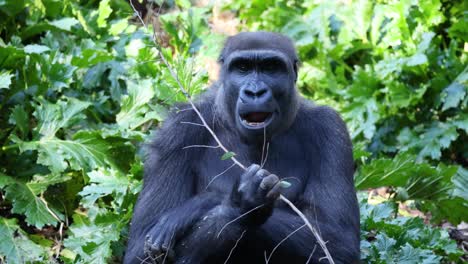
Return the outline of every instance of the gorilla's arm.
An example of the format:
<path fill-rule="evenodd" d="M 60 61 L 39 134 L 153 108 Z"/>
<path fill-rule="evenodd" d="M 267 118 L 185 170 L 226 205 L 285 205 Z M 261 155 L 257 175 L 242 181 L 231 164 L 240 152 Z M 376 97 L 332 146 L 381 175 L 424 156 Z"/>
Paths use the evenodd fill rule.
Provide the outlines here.
<path fill-rule="evenodd" d="M 308 132 L 310 136 L 314 138 L 311 143 L 313 148 L 318 148 L 320 161 L 310 167 L 310 175 L 303 196 L 295 203 L 308 218 L 310 222 L 320 233 L 324 241 L 328 241 L 326 245 L 336 263 L 351 263 L 359 261 L 359 237 L 354 234 L 359 234 L 359 217 L 353 181 L 353 169 L 352 148 L 345 124 L 333 109 L 326 107 L 317 107 L 310 110 L 306 119 L 298 120 L 309 126 Z M 305 223 L 291 210 L 286 207 L 275 208 L 272 215 L 261 228 L 257 237 L 274 247 L 287 236 Z M 319 258 L 324 257 L 323 252 L 308 228 L 304 227 L 291 236 L 279 246 L 275 254 L 285 254 L 289 256 L 297 256 L 303 259 L 308 257 L 315 248 L 311 263 L 316 263 Z"/>
<path fill-rule="evenodd" d="M 180 122 L 185 121 L 194 122 L 196 117 L 193 111 L 185 111 L 173 115 L 167 119 L 162 128 L 158 130 L 158 135 L 148 148 L 145 164 L 145 172 L 144 185 L 134 210 L 127 250 L 124 263 L 139 263 L 145 258 L 144 247 L 147 237 L 157 245 L 166 246 L 168 242 L 175 238 L 170 236 L 175 232 L 188 227 L 196 221 L 209 210 L 221 202 L 215 194 L 203 193 L 195 197 L 195 179 L 191 167 L 193 156 L 198 154 L 196 150 L 187 151 L 182 148 L 194 142 L 203 142 L 204 138 L 203 128 L 196 128 L 188 129 Z M 201 110 L 204 106 L 199 106 Z"/>

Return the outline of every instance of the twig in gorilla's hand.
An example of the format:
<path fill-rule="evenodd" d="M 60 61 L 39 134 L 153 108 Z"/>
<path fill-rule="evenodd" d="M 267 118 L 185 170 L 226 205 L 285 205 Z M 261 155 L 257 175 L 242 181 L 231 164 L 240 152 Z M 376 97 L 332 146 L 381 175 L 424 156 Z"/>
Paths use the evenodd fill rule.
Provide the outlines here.
<path fill-rule="evenodd" d="M 205 190 L 207 190 L 210 184 L 214 181 L 219 177 L 221 176 L 235 166 L 237 165 L 234 163 L 222 172 L 214 176 L 210 181 L 205 188 Z"/>
<path fill-rule="evenodd" d="M 267 264 L 269 263 L 269 261 L 274 253 L 278 247 L 290 237 L 294 234 L 300 230 L 307 225 L 305 224 L 304 224 L 289 234 L 276 245 L 272 250 L 268 257 L 268 258 L 265 259 L 266 263 Z M 266 255 L 265 256 L 266 258 Z"/>
<path fill-rule="evenodd" d="M 227 264 L 232 254 L 240 241 L 243 237 L 247 230 L 244 230 L 240 236 L 236 241 L 235 244 L 232 249 L 231 249 L 229 254 L 227 258 L 224 263 L 225 264 Z"/>
<path fill-rule="evenodd" d="M 158 52 L 159 57 L 168 70 L 171 76 L 176 82 L 178 87 L 183 94 L 186 98 L 188 102 L 195 112 L 199 118 L 203 125 L 222 150 L 226 153 L 230 153 L 230 151 L 225 147 L 217 136 L 207 123 L 205 119 L 199 110 L 194 103 L 191 96 L 184 87 L 181 82 L 174 70 L 169 63 L 165 57 L 162 51 L 161 46 L 156 36 L 156 33 L 153 31 L 152 39 Z M 279 199 L 286 203 L 304 222 L 308 227 L 311 231 L 324 252 L 327 258 L 331 264 L 335 263 L 323 240 L 315 228 L 311 225 L 309 221 L 303 213 L 290 201 L 282 195 L 280 195 Z M 230 159 L 237 165 L 244 170 L 247 170 L 247 167 L 237 160 L 234 156 L 230 156 Z M 144 27 L 148 28 L 141 15 L 135 8 L 130 0 L 131 5 Z M 241 217 L 250 212 L 250 211 L 237 218 L 232 221 L 228 222 L 221 230 L 218 235 L 218 238 L 221 232 L 227 225 Z"/>

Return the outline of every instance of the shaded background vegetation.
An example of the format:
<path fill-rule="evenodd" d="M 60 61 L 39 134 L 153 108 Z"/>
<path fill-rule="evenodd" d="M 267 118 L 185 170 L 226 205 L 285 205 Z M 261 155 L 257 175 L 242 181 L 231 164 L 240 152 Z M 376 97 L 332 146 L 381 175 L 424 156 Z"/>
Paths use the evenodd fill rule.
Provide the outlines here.
<path fill-rule="evenodd" d="M 239 0 L 216 5 L 196 3 L 183 0 L 149 2 L 142 6 L 151 29 L 146 31 L 134 16 L 131 6 L 124 0 L 83 1 L 29 0 L 0 0 L 0 191 L 0 262 L 15 263 L 104 263 L 119 262 L 122 256 L 134 203 L 141 186 L 143 156 L 141 147 L 161 121 L 172 103 L 184 100 L 169 72 L 160 61 L 151 38 L 152 29 L 163 38 L 163 51 L 185 85 L 195 95 L 202 91 L 216 74 L 216 57 L 226 35 L 241 30 L 269 30 L 283 33 L 295 40 L 302 62 L 298 86 L 304 96 L 337 109 L 347 122 L 355 148 L 354 153 L 357 169 L 355 176 L 361 207 L 361 254 L 364 263 L 462 263 L 466 261 L 468 206 L 468 95 L 468 1 L 383 1 L 350 0 L 334 1 L 255 1 Z"/>

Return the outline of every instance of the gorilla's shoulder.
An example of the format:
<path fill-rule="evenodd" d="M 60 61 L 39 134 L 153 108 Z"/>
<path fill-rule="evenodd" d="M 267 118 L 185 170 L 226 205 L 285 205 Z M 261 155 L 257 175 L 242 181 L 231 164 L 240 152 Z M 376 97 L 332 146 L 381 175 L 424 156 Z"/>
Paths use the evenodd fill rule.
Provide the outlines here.
<path fill-rule="evenodd" d="M 339 113 L 336 110 L 329 106 L 319 105 L 305 99 L 302 99 L 298 110 L 297 119 L 297 123 L 302 124 L 303 131 L 307 133 L 321 134 L 327 136 L 336 135 L 338 134 L 347 136 L 347 129 L 345 124 Z"/>
<path fill-rule="evenodd" d="M 156 129 L 154 137 L 151 142 L 149 147 L 161 151 L 169 151 L 185 147 L 193 142 L 193 144 L 204 144 L 209 137 L 209 133 L 203 125 L 198 115 L 189 103 L 182 103 L 174 106 L 169 113 L 169 114 L 160 127 Z M 200 96 L 200 98 L 194 101 L 194 104 L 208 124 L 210 124 L 213 118 L 214 98 L 212 94 L 207 92 Z"/>

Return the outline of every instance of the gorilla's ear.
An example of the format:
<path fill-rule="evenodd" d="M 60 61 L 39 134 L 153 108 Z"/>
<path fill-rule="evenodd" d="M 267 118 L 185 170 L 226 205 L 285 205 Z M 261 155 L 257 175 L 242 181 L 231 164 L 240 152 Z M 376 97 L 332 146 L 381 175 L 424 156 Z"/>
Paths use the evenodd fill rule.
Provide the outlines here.
<path fill-rule="evenodd" d="M 293 63 L 293 66 L 295 74 L 295 81 L 297 81 L 298 77 L 298 71 L 301 64 L 301 62 L 297 59 L 295 59 Z"/>

